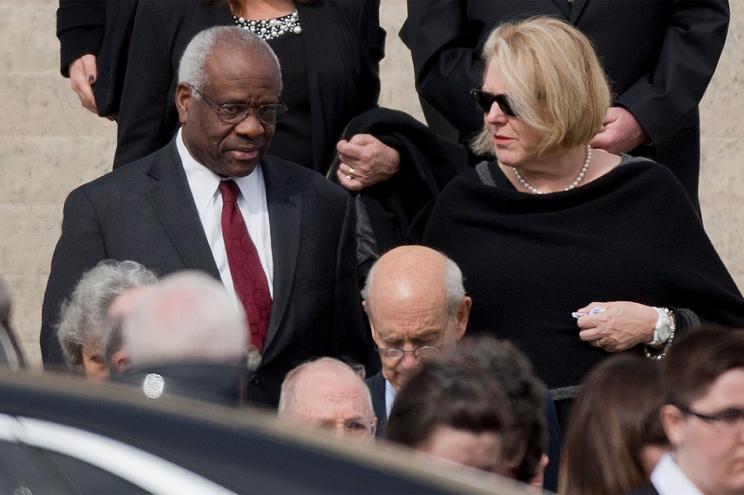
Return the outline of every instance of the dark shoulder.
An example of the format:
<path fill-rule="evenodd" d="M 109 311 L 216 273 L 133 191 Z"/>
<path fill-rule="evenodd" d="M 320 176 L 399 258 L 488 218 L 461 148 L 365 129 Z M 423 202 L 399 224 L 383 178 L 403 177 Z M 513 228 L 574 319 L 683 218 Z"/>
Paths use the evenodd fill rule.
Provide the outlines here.
<path fill-rule="evenodd" d="M 169 145 L 155 152 L 136 161 L 120 167 L 100 177 L 82 185 L 72 192 L 80 191 L 91 198 L 95 198 L 104 201 L 118 201 L 127 196 L 137 195 L 145 190 L 145 185 L 153 179 L 148 175 L 155 160 L 165 160 L 171 152 Z M 180 161 L 172 164 L 174 166 L 180 165 Z"/>
<path fill-rule="evenodd" d="M 349 198 L 349 193 L 340 186 L 332 182 L 324 176 L 317 172 L 294 162 L 273 156 L 266 156 L 263 163 L 266 180 L 280 180 L 295 192 L 304 195 L 314 195 L 321 196 L 324 201 L 338 202 L 345 204 Z"/>

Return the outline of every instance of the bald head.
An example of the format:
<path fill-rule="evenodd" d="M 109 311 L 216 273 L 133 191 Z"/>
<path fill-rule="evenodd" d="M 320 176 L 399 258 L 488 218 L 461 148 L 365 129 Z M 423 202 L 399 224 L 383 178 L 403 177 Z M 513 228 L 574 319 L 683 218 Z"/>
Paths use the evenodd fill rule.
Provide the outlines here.
<path fill-rule="evenodd" d="M 282 385 L 278 411 L 280 417 L 284 417 L 300 423 L 336 431 L 340 435 L 372 437 L 376 423 L 370 393 L 362 378 L 347 364 L 331 358 L 322 358 L 300 365 L 288 373 Z"/>
<path fill-rule="evenodd" d="M 461 271 L 453 261 L 435 250 L 422 246 L 402 246 L 387 252 L 372 266 L 363 293 L 364 307 L 369 317 L 374 341 L 380 350 L 383 376 L 398 389 L 420 364 L 421 358 L 430 355 L 443 347 L 448 347 L 461 338 L 466 329 L 471 303 L 470 298 L 465 295 Z"/>

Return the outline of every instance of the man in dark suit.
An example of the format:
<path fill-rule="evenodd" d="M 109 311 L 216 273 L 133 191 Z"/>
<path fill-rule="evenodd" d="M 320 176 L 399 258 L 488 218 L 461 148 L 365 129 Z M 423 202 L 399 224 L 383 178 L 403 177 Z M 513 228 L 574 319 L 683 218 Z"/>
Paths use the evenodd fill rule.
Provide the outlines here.
<path fill-rule="evenodd" d="M 469 100 L 468 89 L 481 87 L 484 69 L 481 52 L 484 41 L 491 30 L 502 22 L 539 15 L 549 15 L 565 20 L 580 29 L 593 41 L 615 94 L 614 104 L 609 110 L 602 128 L 591 144 L 614 153 L 626 152 L 648 156 L 669 167 L 682 182 L 693 202 L 697 204 L 700 145 L 698 106 L 716 66 L 726 38 L 729 16 L 728 0 L 429 0 L 408 0 L 408 20 L 401 31 L 401 37 L 412 52 L 417 87 L 429 123 L 440 133 L 466 141 L 483 126 L 483 115 Z"/>
<path fill-rule="evenodd" d="M 472 300 L 466 295 L 462 282 L 462 275 L 456 264 L 437 251 L 423 246 L 402 246 L 387 252 L 374 264 L 368 275 L 363 292 L 364 306 L 370 321 L 372 337 L 378 349 L 382 365 L 381 371 L 366 380 L 372 396 L 374 412 L 378 419 L 378 437 L 382 434 L 397 391 L 417 369 L 422 359 L 435 355 L 442 349 L 451 348 L 465 334 Z"/>
<path fill-rule="evenodd" d="M 357 290 L 354 232 L 355 214 L 350 196 L 318 174 L 289 162 L 265 155 L 283 107 L 280 101 L 281 81 L 278 61 L 268 45 L 251 33 L 231 26 L 205 30 L 193 39 L 182 59 L 176 101 L 182 128 L 171 143 L 155 153 L 73 191 L 66 200 L 61 238 L 56 246 L 44 302 L 41 338 L 42 355 L 47 366 L 61 362 L 61 353 L 52 330 L 61 304 L 83 272 L 105 258 L 136 260 L 162 275 L 187 268 L 201 270 L 220 280 L 243 303 L 251 326 L 251 341 L 263 354 L 262 363 L 252 378 L 252 399 L 275 405 L 284 373 L 311 357 L 323 355 L 341 356 L 369 365 L 371 361 Z"/>

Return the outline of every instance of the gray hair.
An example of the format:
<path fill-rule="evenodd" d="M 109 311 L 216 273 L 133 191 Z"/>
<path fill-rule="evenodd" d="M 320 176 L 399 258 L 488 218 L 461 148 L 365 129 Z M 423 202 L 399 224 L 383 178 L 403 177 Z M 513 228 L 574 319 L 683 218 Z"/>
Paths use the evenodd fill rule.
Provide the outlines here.
<path fill-rule="evenodd" d="M 70 368 L 82 365 L 84 345 L 101 343 L 108 307 L 117 296 L 130 288 L 153 284 L 157 281 L 156 275 L 144 266 L 134 261 L 103 260 L 94 267 L 83 274 L 68 300 L 63 303 L 60 313 L 60 319 L 57 325 L 57 334 L 65 360 Z"/>
<path fill-rule="evenodd" d="M 447 306 L 449 315 L 452 316 L 457 314 L 466 295 L 462 273 L 457 263 L 452 260 L 443 254 L 444 262 L 444 282 L 447 298 Z M 363 300 L 368 301 L 370 290 L 374 282 L 377 260 L 372 266 L 368 274 L 363 288 L 361 294 Z"/>
<path fill-rule="evenodd" d="M 276 55 L 266 41 L 247 30 L 233 26 L 217 26 L 200 31 L 188 44 L 180 60 L 178 72 L 178 83 L 190 86 L 198 91 L 202 91 L 208 83 L 205 71 L 205 66 L 215 47 L 221 44 L 228 44 L 238 52 L 249 52 L 253 60 L 269 60 L 275 65 L 280 84 L 280 91 L 282 87 L 280 64 Z M 198 98 L 198 93 L 192 96 Z"/>
<path fill-rule="evenodd" d="M 129 355 L 132 365 L 138 367 L 149 365 L 185 362 L 228 362 L 246 355 L 248 344 L 248 329 L 245 314 L 238 300 L 227 293 L 221 284 L 204 273 L 193 271 L 185 271 L 168 276 L 124 319 L 122 330 L 122 347 Z"/>
<path fill-rule="evenodd" d="M 350 372 L 357 376 L 361 387 L 365 392 L 366 402 L 368 402 L 369 410 L 374 415 L 374 410 L 370 393 L 368 388 L 363 378 L 354 368 L 340 360 L 328 357 L 323 357 L 306 362 L 299 365 L 287 373 L 282 383 L 278 407 L 278 415 L 282 416 L 290 412 L 296 411 L 299 405 L 297 401 L 296 387 L 299 379 L 303 372 L 320 365 L 329 365 L 338 369 L 343 372 Z"/>

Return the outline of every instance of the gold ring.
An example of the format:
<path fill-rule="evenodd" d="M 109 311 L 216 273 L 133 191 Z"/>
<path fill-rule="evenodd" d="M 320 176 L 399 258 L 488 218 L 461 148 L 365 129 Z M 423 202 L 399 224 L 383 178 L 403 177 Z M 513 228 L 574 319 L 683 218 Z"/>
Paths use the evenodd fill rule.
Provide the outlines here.
<path fill-rule="evenodd" d="M 349 175 L 353 176 L 354 172 L 355 172 L 354 168 L 349 167 Z"/>

